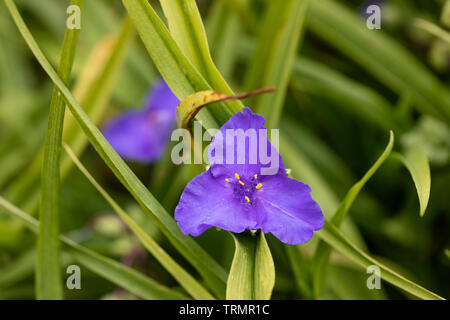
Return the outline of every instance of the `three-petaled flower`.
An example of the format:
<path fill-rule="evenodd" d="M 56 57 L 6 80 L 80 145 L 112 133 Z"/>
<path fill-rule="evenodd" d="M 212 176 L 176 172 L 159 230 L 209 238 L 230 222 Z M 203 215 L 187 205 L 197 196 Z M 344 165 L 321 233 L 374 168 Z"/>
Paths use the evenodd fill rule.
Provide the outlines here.
<path fill-rule="evenodd" d="M 125 112 L 110 120 L 105 126 L 103 130 L 103 134 L 107 140 L 120 156 L 128 160 L 143 163 L 150 163 L 156 161 L 163 153 L 168 143 L 171 130 L 175 127 L 176 115 L 175 111 L 179 101 L 165 82 L 161 78 L 155 85 L 149 95 L 145 105 L 142 109 Z"/>
<path fill-rule="evenodd" d="M 265 233 L 271 233 L 283 242 L 290 244 L 298 244 L 306 242 L 313 236 L 313 232 L 321 229 L 324 223 L 324 218 L 320 208 L 310 195 L 311 191 L 308 185 L 285 176 L 285 168 L 279 153 L 269 142 L 267 136 L 256 135 L 257 146 L 267 145 L 267 151 L 270 157 L 276 156 L 279 160 L 277 171 L 272 175 L 261 174 L 261 169 L 267 168 L 269 164 L 263 163 L 259 157 L 259 147 L 256 151 L 258 155 L 249 154 L 250 137 L 246 135 L 246 141 L 239 141 L 233 137 L 233 141 L 225 139 L 222 143 L 226 145 L 232 143 L 235 161 L 238 151 L 246 150 L 244 163 L 236 163 L 230 164 L 225 161 L 217 161 L 217 156 L 213 151 L 217 146 L 217 139 L 219 132 L 221 139 L 226 136 L 226 131 L 230 129 L 236 130 L 241 129 L 265 130 L 263 117 L 253 113 L 249 108 L 244 108 L 243 113 L 239 112 L 232 116 L 222 127 L 211 143 L 209 156 L 210 162 L 210 168 L 205 172 L 194 178 L 186 187 L 175 210 L 175 219 L 183 233 L 198 236 L 211 227 L 215 226 L 236 233 L 240 233 L 247 229 L 253 230 L 260 229 Z M 268 141 L 259 141 L 264 138 Z M 252 157 L 257 162 L 252 162 Z"/>

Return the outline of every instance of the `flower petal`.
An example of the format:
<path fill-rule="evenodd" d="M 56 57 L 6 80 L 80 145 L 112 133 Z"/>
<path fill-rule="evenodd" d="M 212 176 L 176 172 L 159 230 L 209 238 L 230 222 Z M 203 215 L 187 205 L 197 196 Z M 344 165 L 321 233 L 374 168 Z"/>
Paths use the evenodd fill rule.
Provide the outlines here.
<path fill-rule="evenodd" d="M 106 138 L 116 151 L 124 158 L 131 161 L 146 163 L 150 163 L 158 159 L 162 154 L 169 140 L 170 132 L 175 125 L 176 115 L 175 111 L 179 101 L 165 82 L 161 79 L 157 81 L 147 99 L 146 106 L 138 111 L 129 111 L 109 121 L 103 131 Z"/>
<path fill-rule="evenodd" d="M 280 155 L 276 149 L 270 142 L 267 137 L 267 130 L 264 126 L 265 119 L 258 114 L 254 114 L 249 108 L 244 108 L 243 112 L 239 112 L 232 116 L 222 127 L 212 140 L 209 150 L 209 158 L 211 165 L 212 174 L 221 179 L 224 177 L 232 177 L 236 173 L 245 176 L 253 176 L 254 174 L 273 174 L 284 173 L 285 168 Z M 269 173 L 261 168 L 267 170 L 269 167 L 274 169 Z M 227 156 L 230 152 L 229 160 L 227 164 Z M 242 139 L 237 138 L 240 133 Z"/>
<path fill-rule="evenodd" d="M 161 77 L 154 85 L 152 90 L 148 96 L 146 101 L 145 108 L 146 111 L 164 110 L 173 116 L 174 122 L 175 120 L 176 112 L 176 108 L 180 102 L 179 100 L 166 83 Z"/>
<path fill-rule="evenodd" d="M 255 203 L 258 214 L 258 223 L 257 228 L 261 228 L 266 233 L 271 233 L 283 242 L 290 244 L 298 244 L 306 242 L 313 236 L 313 232 L 322 229 L 324 222 L 324 218 L 321 210 L 317 203 L 313 200 L 310 194 L 311 190 L 308 185 L 293 179 L 280 175 L 274 176 L 266 176 L 262 182 L 262 186 L 258 193 L 257 200 Z"/>
<path fill-rule="evenodd" d="M 246 229 L 253 229 L 256 224 L 256 215 L 252 208 L 247 209 L 243 206 L 235 199 L 231 185 L 228 186 L 218 183 L 212 175 L 210 169 L 193 179 L 186 187 L 175 210 L 175 219 L 183 233 L 195 236 L 199 235 L 209 228 L 214 226 L 236 233 L 242 232 Z"/>
<path fill-rule="evenodd" d="M 162 116 L 155 113 L 151 113 L 139 111 L 130 111 L 124 113 L 117 117 L 110 120 L 105 126 L 103 130 L 104 136 L 116 151 L 124 158 L 131 161 L 146 163 L 151 162 L 159 158 L 164 150 L 168 140 L 168 136 L 173 123 Z"/>

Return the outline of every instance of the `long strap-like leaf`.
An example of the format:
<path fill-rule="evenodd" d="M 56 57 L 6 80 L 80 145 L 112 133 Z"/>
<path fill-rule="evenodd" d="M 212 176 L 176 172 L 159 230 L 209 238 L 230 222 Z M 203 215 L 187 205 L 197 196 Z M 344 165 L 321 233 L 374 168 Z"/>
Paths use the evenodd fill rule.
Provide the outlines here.
<path fill-rule="evenodd" d="M 395 41 L 382 32 L 374 32 L 366 27 L 364 21 L 358 15 L 347 8 L 340 1 L 330 0 L 323 0 L 319 1 L 312 1 L 308 15 L 308 25 L 312 31 L 360 64 L 376 77 L 401 94 L 407 92 L 411 94 L 421 111 L 442 119 L 448 123 L 450 119 L 450 93 L 429 70 L 411 54 Z"/>
<path fill-rule="evenodd" d="M 26 42 L 43 68 L 55 84 L 59 89 L 66 100 L 69 109 L 92 144 L 102 158 L 121 182 L 129 191 L 149 216 L 153 218 L 167 238 L 177 249 L 200 273 L 211 288 L 219 297 L 224 295 L 227 274 L 219 264 L 192 239 L 181 232 L 176 223 L 163 207 L 153 196 L 109 144 L 99 130 L 93 123 L 58 76 L 40 49 L 24 22 L 12 0 L 5 0 L 7 7 Z"/>
<path fill-rule="evenodd" d="M 83 165 L 70 148 L 66 145 L 63 145 L 68 155 L 78 168 L 111 206 L 137 237 L 141 243 L 164 267 L 180 284 L 186 291 L 192 295 L 195 299 L 206 300 L 214 299 L 212 295 L 194 278 L 182 267 L 141 228 L 113 199 L 101 186 Z"/>
<path fill-rule="evenodd" d="M 389 141 L 384 151 L 374 164 L 358 182 L 351 187 L 337 209 L 330 221 L 339 228 L 347 215 L 349 210 L 357 196 L 368 180 L 369 180 L 382 164 L 389 156 L 392 150 L 394 142 L 394 136 L 391 130 Z M 313 260 L 314 268 L 313 277 L 313 292 L 316 298 L 319 298 L 320 294 L 325 278 L 330 256 L 332 249 L 329 245 L 323 242 L 319 242 Z"/>
<path fill-rule="evenodd" d="M 147 299 L 189 299 L 183 294 L 172 290 L 162 285 L 138 272 L 107 257 L 101 255 L 81 245 L 66 237 L 60 234 L 59 239 L 71 249 L 71 253 L 78 262 L 93 272 L 119 286 L 140 297 Z M 0 196 L 0 206 L 9 214 L 23 222 L 32 231 L 37 233 L 39 229 L 39 222 L 35 219 Z"/>
<path fill-rule="evenodd" d="M 309 0 L 286 0 L 284 1 L 271 1 L 268 8 L 263 21 L 253 56 L 250 60 L 250 66 L 246 78 L 246 89 L 250 90 L 261 87 L 276 86 L 275 94 L 255 97 L 250 100 L 250 107 L 255 108 L 256 111 L 265 117 L 267 128 L 277 128 L 280 120 L 288 85 L 293 68 L 295 58 L 302 34 L 303 34 L 305 22 L 305 16 L 307 11 Z"/>
<path fill-rule="evenodd" d="M 381 278 L 390 283 L 421 299 L 432 300 L 443 300 L 443 298 L 436 294 L 407 279 L 401 275 L 393 271 L 370 256 L 359 249 L 353 244 L 330 222 L 326 222 L 322 230 L 317 233 L 319 236 L 331 246 L 339 251 L 344 255 L 361 266 L 365 268 L 372 265 L 377 265 L 380 269 Z"/>
<path fill-rule="evenodd" d="M 168 21 L 170 33 L 180 48 L 186 55 L 196 68 L 208 82 L 214 90 L 218 91 L 225 94 L 230 95 L 234 94 L 214 64 L 210 54 L 206 34 L 201 17 L 196 4 L 196 0 L 160 0 L 161 5 Z M 225 103 L 233 113 L 239 111 L 243 108 L 243 104 L 239 101 L 230 101 Z"/>
<path fill-rule="evenodd" d="M 39 299 L 63 299 L 62 290 L 60 264 L 59 243 L 59 206 L 60 174 L 60 159 L 65 107 L 65 102 L 58 89 L 55 85 L 52 97 L 48 122 L 48 128 L 44 146 L 44 152 L 42 165 L 40 215 L 40 227 L 37 244 L 36 283 L 36 297 Z M 66 28 L 58 72 L 64 84 L 68 83 L 74 59 L 79 33 L 79 29 L 75 28 Z M 72 0 L 70 4 L 81 8 L 83 4 L 83 0 Z"/>

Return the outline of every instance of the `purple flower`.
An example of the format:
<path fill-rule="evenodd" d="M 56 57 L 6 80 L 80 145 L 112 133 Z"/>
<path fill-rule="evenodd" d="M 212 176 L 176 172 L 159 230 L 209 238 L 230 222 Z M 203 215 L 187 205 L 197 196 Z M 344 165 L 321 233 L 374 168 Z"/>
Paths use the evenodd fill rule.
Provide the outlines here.
<path fill-rule="evenodd" d="M 215 226 L 232 232 L 239 233 L 247 229 L 260 229 L 265 233 L 271 233 L 283 242 L 290 244 L 298 244 L 306 242 L 313 236 L 313 232 L 322 228 L 324 221 L 324 217 L 317 203 L 311 198 L 309 186 L 303 183 L 285 176 L 285 169 L 278 151 L 272 146 L 268 140 L 263 117 L 253 113 L 249 108 L 244 108 L 243 113 L 239 112 L 231 117 L 215 136 L 210 146 L 209 155 L 211 166 L 207 171 L 194 178 L 186 187 L 175 210 L 175 218 L 180 228 L 184 234 L 199 235 L 209 228 Z M 251 150 L 250 136 L 246 136 L 245 141 L 238 144 L 236 136 L 231 139 L 226 136 L 227 129 L 253 129 L 257 131 L 263 130 L 266 134 L 257 136 L 258 148 L 253 150 L 257 152 L 256 163 L 254 154 L 245 153 L 245 162 L 240 164 L 226 164 L 226 152 L 217 160 L 216 148 L 220 139 L 224 146 L 229 145 L 234 142 L 234 160 L 238 160 L 236 154 L 243 150 Z M 274 174 L 268 175 L 261 174 L 261 169 L 267 168 L 269 164 L 263 164 L 259 151 L 266 145 L 270 158 L 279 160 L 277 169 Z"/>
<path fill-rule="evenodd" d="M 124 112 L 117 117 L 110 120 L 105 126 L 103 130 L 103 134 L 111 145 L 119 154 L 123 158 L 131 161 L 145 163 L 150 163 L 158 159 L 164 151 L 170 136 L 170 132 L 174 127 L 176 119 L 176 108 L 179 103 L 178 99 L 172 92 L 166 83 L 161 79 L 156 83 L 148 97 L 145 105 L 142 109 Z"/>

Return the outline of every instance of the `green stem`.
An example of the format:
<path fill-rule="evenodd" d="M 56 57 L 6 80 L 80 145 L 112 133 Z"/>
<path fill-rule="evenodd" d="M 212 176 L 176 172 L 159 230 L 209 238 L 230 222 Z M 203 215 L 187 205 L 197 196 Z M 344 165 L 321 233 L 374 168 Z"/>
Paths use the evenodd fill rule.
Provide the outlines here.
<path fill-rule="evenodd" d="M 59 219 L 60 159 L 62 135 L 65 107 L 65 101 L 55 85 L 51 99 L 48 127 L 44 148 L 44 159 L 42 169 L 41 186 L 40 227 L 37 248 L 38 248 L 36 270 L 36 297 L 39 299 L 63 299 L 61 280 L 59 242 Z M 66 85 L 69 81 L 72 67 L 75 55 L 76 46 L 79 34 L 79 29 L 66 29 L 61 55 L 58 74 Z M 81 8 L 84 0 L 72 0 L 70 5 L 76 5 Z"/>

